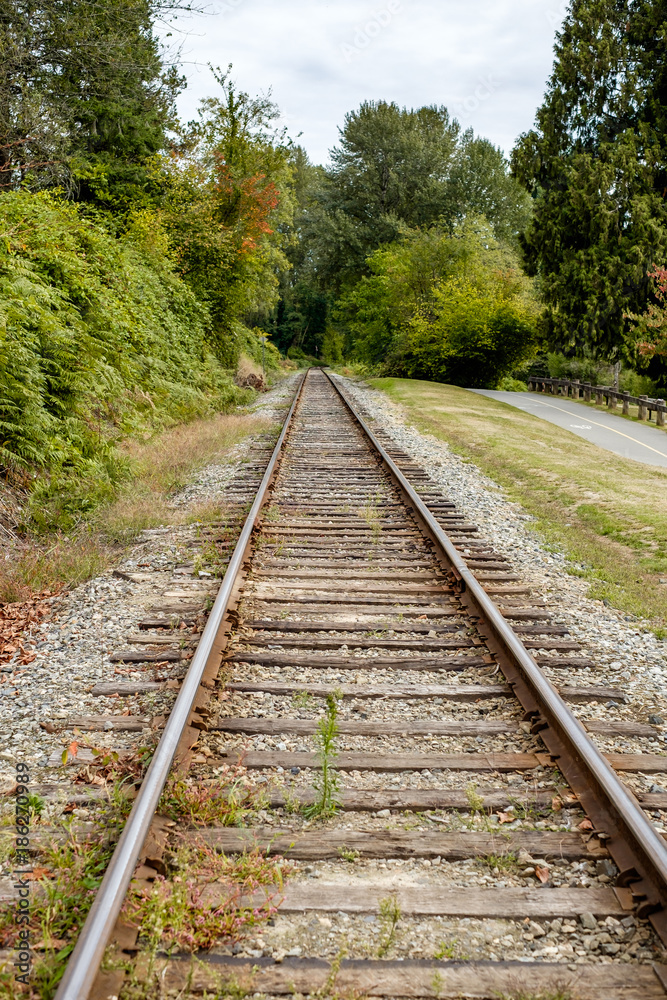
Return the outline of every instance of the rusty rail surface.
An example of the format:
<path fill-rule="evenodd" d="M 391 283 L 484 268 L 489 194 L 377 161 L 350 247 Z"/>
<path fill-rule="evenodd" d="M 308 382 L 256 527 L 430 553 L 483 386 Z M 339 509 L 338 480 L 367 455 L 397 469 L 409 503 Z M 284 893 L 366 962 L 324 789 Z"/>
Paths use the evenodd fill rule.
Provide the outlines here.
<path fill-rule="evenodd" d="M 332 384 L 383 463 L 423 530 L 434 543 L 444 565 L 455 579 L 461 600 L 479 620 L 477 627 L 499 659 L 501 669 L 524 709 L 533 733 L 538 733 L 595 826 L 594 833 L 603 841 L 620 870 L 618 885 L 630 889 L 639 917 L 648 917 L 662 940 L 667 943 L 667 845 L 648 820 L 636 799 L 623 784 L 553 687 L 467 565 L 431 512 L 400 471 L 336 379 L 326 372 Z"/>
<path fill-rule="evenodd" d="M 259 488 L 235 548 L 205 628 L 165 728 L 88 916 L 79 936 L 56 994 L 56 1000 L 84 1000 L 89 996 L 120 911 L 165 784 L 182 734 L 188 725 L 192 710 L 209 657 L 215 650 L 222 624 L 230 604 L 237 578 L 245 560 L 257 521 L 276 473 L 286 439 L 305 379 L 305 374 L 300 382 Z"/>

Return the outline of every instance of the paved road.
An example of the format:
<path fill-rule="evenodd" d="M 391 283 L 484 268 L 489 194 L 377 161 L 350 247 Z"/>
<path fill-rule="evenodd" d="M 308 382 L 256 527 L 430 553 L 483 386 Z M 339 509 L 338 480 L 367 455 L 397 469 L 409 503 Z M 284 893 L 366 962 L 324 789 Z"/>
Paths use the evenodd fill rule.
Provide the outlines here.
<path fill-rule="evenodd" d="M 612 413 L 593 409 L 571 399 L 548 396 L 538 393 L 485 390 L 470 390 L 485 396 L 500 400 L 568 430 L 613 453 L 644 463 L 667 468 L 667 433 L 652 426 L 630 421 Z"/>

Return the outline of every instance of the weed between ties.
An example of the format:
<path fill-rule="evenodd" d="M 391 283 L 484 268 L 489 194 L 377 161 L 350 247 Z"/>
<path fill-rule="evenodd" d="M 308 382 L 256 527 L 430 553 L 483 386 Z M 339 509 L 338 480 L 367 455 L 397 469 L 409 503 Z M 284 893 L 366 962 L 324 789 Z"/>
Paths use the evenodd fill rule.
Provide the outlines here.
<path fill-rule="evenodd" d="M 317 756 L 321 766 L 314 779 L 314 787 L 316 795 L 315 802 L 303 811 L 308 819 L 332 817 L 337 811 L 340 804 L 339 792 L 340 786 L 340 777 L 332 762 L 338 755 L 335 742 L 339 732 L 337 720 L 338 716 L 338 703 L 342 695 L 338 690 L 328 694 L 326 700 L 327 706 L 325 715 L 319 722 L 315 738 L 318 747 Z"/>
<path fill-rule="evenodd" d="M 396 896 L 393 895 L 380 900 L 380 914 L 381 934 L 380 943 L 378 949 L 378 957 L 382 958 L 387 954 L 395 939 L 396 929 L 401 915 L 401 911 Z"/>

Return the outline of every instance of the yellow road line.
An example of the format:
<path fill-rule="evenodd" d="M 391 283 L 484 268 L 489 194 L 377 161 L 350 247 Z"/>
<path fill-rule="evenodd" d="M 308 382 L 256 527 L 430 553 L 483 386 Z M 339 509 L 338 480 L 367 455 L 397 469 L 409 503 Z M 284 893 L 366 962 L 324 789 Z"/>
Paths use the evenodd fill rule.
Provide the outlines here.
<path fill-rule="evenodd" d="M 660 451 L 631 436 L 605 425 L 591 419 L 587 415 L 586 419 L 591 423 L 613 433 L 623 437 L 667 459 L 667 454 Z M 577 417 L 577 415 L 566 409 L 555 405 L 547 403 L 540 399 L 539 402 L 543 405 L 553 408 L 565 413 L 571 417 Z"/>

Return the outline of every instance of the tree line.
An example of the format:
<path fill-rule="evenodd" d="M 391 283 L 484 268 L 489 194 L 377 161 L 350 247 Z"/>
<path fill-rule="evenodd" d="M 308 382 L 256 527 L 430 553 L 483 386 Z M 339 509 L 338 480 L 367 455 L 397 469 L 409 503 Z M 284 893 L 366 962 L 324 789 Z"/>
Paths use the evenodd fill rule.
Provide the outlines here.
<path fill-rule="evenodd" d="M 520 137 L 508 160 L 491 142 L 460 126 L 439 103 L 413 110 L 371 99 L 347 114 L 327 165 L 315 165 L 285 131 L 271 95 L 254 96 L 238 89 L 229 70 L 212 69 L 212 91 L 193 122 L 179 122 L 174 102 L 184 84 L 177 58 L 158 41 L 155 25 L 169 20 L 187 0 L 5 0 L 0 9 L 0 461 L 7 468 L 46 467 L 83 482 L 85 469 L 100 480 L 114 478 L 113 442 L 128 431 L 219 409 L 243 398 L 232 378 L 241 352 L 258 358 L 260 336 L 269 334 L 271 364 L 282 354 L 321 361 L 355 360 L 378 372 L 490 387 L 534 364 L 537 352 L 582 365 L 621 362 L 662 378 L 666 370 L 665 267 L 667 189 L 665 59 L 667 3 L 650 0 L 573 0 L 556 41 L 553 71 L 533 129 Z"/>

